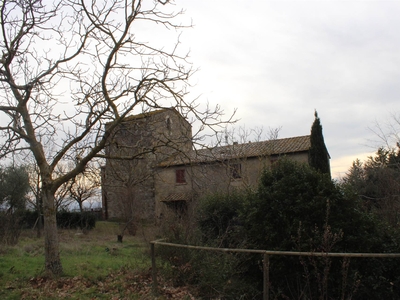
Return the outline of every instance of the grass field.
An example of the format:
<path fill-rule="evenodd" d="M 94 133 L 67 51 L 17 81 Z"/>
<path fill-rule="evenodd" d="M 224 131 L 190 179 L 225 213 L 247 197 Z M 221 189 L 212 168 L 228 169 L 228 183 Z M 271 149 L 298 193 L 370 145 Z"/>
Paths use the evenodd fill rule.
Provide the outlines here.
<path fill-rule="evenodd" d="M 59 230 L 61 258 L 65 274 L 59 278 L 49 278 L 44 275 L 44 238 L 36 238 L 36 231 L 24 231 L 17 246 L 0 246 L 0 299 L 155 299 L 151 293 L 151 259 L 149 253 L 149 241 L 157 237 L 151 228 L 140 229 L 136 236 L 125 235 L 122 243 L 117 243 L 118 224 L 107 222 L 98 222 L 95 229 L 85 234 L 76 230 Z M 177 290 L 165 283 L 158 299 L 166 299 L 170 298 L 181 299 L 192 299 L 184 289 Z"/>

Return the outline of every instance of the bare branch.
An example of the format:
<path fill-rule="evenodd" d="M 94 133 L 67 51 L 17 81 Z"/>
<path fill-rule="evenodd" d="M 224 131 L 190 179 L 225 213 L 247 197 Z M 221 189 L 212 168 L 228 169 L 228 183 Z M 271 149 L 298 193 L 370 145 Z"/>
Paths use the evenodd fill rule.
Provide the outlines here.
<path fill-rule="evenodd" d="M 50 246 L 46 251 L 46 268 L 56 274 L 61 268 L 58 251 L 54 212 L 57 192 L 63 190 L 66 184 L 72 182 L 82 174 L 91 160 L 96 157 L 107 157 L 103 151 L 113 130 L 132 114 L 163 108 L 173 107 L 184 116 L 200 123 L 201 130 L 194 135 L 200 141 L 204 129 L 209 128 L 210 133 L 234 119 L 222 120 L 223 112 L 219 106 L 202 108 L 195 102 L 188 99 L 188 81 L 194 71 L 188 61 L 187 51 L 180 50 L 179 31 L 192 25 L 179 24 L 176 19 L 183 11 L 174 12 L 170 1 L 115 0 L 107 1 L 83 0 L 58 0 L 51 4 L 39 0 L 21 1 L 4 0 L 0 6 L 0 135 L 3 142 L 0 147 L 0 159 L 11 154 L 25 156 L 29 153 L 33 156 L 39 171 L 45 221 Z M 147 29 L 156 36 L 142 38 L 139 31 Z M 155 149 L 142 149 L 141 156 L 150 153 Z M 62 165 L 72 163 L 70 168 L 60 171 Z M 171 35 L 176 42 L 164 38 L 166 34 Z M 164 140 L 166 146 L 173 146 L 170 141 Z M 160 46 L 159 40 L 166 41 Z"/>

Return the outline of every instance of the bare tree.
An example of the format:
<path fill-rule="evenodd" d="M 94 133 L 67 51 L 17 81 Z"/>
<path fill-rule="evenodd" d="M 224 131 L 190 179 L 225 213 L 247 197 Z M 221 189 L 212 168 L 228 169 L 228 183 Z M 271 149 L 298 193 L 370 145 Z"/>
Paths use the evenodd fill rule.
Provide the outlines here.
<path fill-rule="evenodd" d="M 341 181 L 346 188 L 350 188 L 357 193 L 363 204 L 366 209 L 375 213 L 382 220 L 386 220 L 392 227 L 397 227 L 400 222 L 400 186 L 399 182 L 400 176 L 400 117 L 399 113 L 393 113 L 387 120 L 379 122 L 377 120 L 369 130 L 375 135 L 375 140 L 370 141 L 373 147 L 377 149 L 374 155 L 368 157 L 363 162 L 358 159 L 354 161 L 351 167 Z"/>
<path fill-rule="evenodd" d="M 38 217 L 42 215 L 41 210 L 42 212 L 42 185 L 40 171 L 38 167 L 34 161 L 29 167 L 30 187 L 30 196 L 28 200 L 30 206 L 34 208 L 38 213 Z M 62 184 L 57 190 L 54 195 L 55 204 L 55 208 L 56 212 L 62 210 L 68 210 L 70 205 L 74 200 L 70 194 L 70 187 L 73 180 L 71 180 Z M 59 164 L 54 172 L 54 176 L 61 176 L 67 172 L 67 166 L 64 164 Z M 37 230 L 40 230 L 40 224 L 34 224 L 39 225 Z M 40 236 L 40 233 L 37 234 Z"/>
<path fill-rule="evenodd" d="M 187 82 L 192 72 L 186 53 L 180 54 L 179 40 L 168 47 L 160 35 L 150 38 L 156 30 L 173 29 L 165 32 L 171 34 L 182 28 L 178 18 L 182 11 L 175 12 L 169 1 L 114 0 L 106 1 L 84 0 L 57 0 L 51 4 L 38 0 L 17 1 L 5 0 L 0 5 L 1 50 L 0 65 L 0 110 L 2 114 L 0 124 L 1 139 L 5 142 L 0 144 L 0 157 L 5 157 L 11 153 L 25 155 L 27 151 L 32 154 L 39 169 L 43 205 L 45 248 L 45 269 L 50 274 L 61 274 L 63 270 L 60 258 L 56 218 L 55 194 L 62 185 L 76 177 L 94 157 L 102 157 L 102 152 L 113 129 L 132 112 L 165 107 L 174 107 L 183 114 L 199 121 L 201 129 L 221 123 L 221 111 L 219 107 L 202 109 L 194 103 L 185 100 Z M 56 175 L 57 165 L 73 161 L 74 167 Z"/>
<path fill-rule="evenodd" d="M 235 127 L 231 126 L 227 126 L 223 132 L 218 132 L 216 136 L 216 146 L 220 146 L 232 144 L 241 144 L 246 143 L 257 142 L 265 140 L 269 140 L 270 141 L 278 139 L 280 130 L 283 128 L 279 127 L 275 128 L 270 127 L 266 130 L 262 127 L 257 127 L 249 129 L 244 126 Z"/>
<path fill-rule="evenodd" d="M 369 143 L 374 150 L 379 148 L 386 149 L 392 151 L 397 151 L 400 146 L 400 112 L 395 112 L 388 117 L 386 121 L 375 121 L 372 127 L 369 127 L 369 130 L 374 134 L 375 138 L 369 141 Z"/>
<path fill-rule="evenodd" d="M 54 195 L 55 197 L 55 210 L 56 212 L 63 211 L 68 211 L 70 207 L 70 206 L 74 201 L 75 200 L 70 197 L 69 186 L 70 188 L 70 182 L 65 182 L 58 188 Z"/>
<path fill-rule="evenodd" d="M 78 204 L 80 212 L 82 213 L 84 209 L 83 207 L 85 202 L 89 202 L 92 198 L 101 196 L 99 189 L 101 185 L 100 169 L 93 166 L 89 165 L 84 172 L 79 174 L 69 182 L 67 186 L 68 194 L 69 198 L 73 200 Z"/>

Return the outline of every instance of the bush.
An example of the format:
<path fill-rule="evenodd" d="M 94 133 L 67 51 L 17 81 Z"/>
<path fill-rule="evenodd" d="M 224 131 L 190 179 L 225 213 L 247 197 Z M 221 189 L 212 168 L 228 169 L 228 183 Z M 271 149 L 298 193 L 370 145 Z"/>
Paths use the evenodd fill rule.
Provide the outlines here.
<path fill-rule="evenodd" d="M 241 276 L 242 272 L 250 258 L 248 254 L 226 253 L 170 247 L 163 247 L 159 254 L 167 264 L 164 268 L 164 275 L 170 278 L 176 286 L 183 286 L 190 285 L 196 289 L 198 298 L 211 299 L 248 299 L 259 298 L 260 292 L 254 289 L 253 282 L 247 282 Z M 200 228 L 192 229 L 193 218 L 185 218 L 177 220 L 170 220 L 162 227 L 169 230 L 166 234 L 169 242 L 196 245 L 204 245 L 216 247 L 239 247 L 243 244 L 243 240 L 240 236 L 240 225 L 237 221 L 237 214 L 238 208 L 243 202 L 244 193 L 234 193 L 229 195 L 219 194 L 204 198 L 199 200 L 199 205 L 196 209 L 196 222 Z"/>
<path fill-rule="evenodd" d="M 58 228 L 63 229 L 85 229 L 89 230 L 95 228 L 95 226 L 98 216 L 95 212 L 82 212 L 84 213 L 77 212 L 61 211 L 57 213 L 57 222 Z M 34 227 L 37 221 L 38 215 L 37 211 L 26 211 L 20 221 L 21 226 L 26 229 Z M 43 222 L 43 216 L 42 219 Z"/>
<path fill-rule="evenodd" d="M 243 246 L 247 246 L 242 228 L 242 224 L 239 218 L 240 211 L 242 211 L 245 203 L 245 199 L 251 195 L 246 191 L 244 192 L 236 192 L 228 194 L 219 194 L 209 195 L 202 199 L 201 198 L 196 218 L 201 234 L 201 239 L 204 245 L 223 247 L 226 248 L 239 248 Z"/>
<path fill-rule="evenodd" d="M 263 173 L 256 197 L 250 198 L 240 216 L 251 248 L 288 251 L 335 252 L 399 252 L 399 246 L 395 233 L 375 219 L 372 215 L 362 210 L 357 198 L 348 198 L 329 177 L 314 170 L 307 165 L 283 159 Z M 390 299 L 399 297 L 399 291 L 391 288 L 387 282 L 397 282 L 399 277 L 394 272 L 397 267 L 387 260 L 352 260 L 351 269 L 345 272 L 339 259 L 325 259 L 303 261 L 303 265 L 293 268 L 296 258 L 281 257 L 273 259 L 271 266 L 275 291 L 292 298 L 295 290 L 299 295 L 305 292 L 303 287 L 307 286 L 309 297 L 314 298 L 329 296 L 330 298 L 339 299 L 344 291 L 344 274 L 349 285 L 356 284 L 361 275 L 361 282 L 353 299 Z M 313 271 L 309 278 L 313 284 L 309 284 L 304 275 L 305 267 Z M 259 267 L 254 263 L 253 270 Z"/>
<path fill-rule="evenodd" d="M 223 195 L 215 195 L 204 200 L 200 206 L 198 220 L 202 240 L 204 244 L 213 246 L 288 251 L 335 252 L 399 252 L 399 243 L 392 229 L 374 218 L 371 214 L 363 211 L 357 198 L 348 196 L 330 179 L 329 175 L 324 175 L 304 164 L 282 159 L 271 168 L 264 171 L 257 192 L 248 192 L 243 194 Z M 328 299 L 339 299 L 343 297 L 353 297 L 353 299 L 395 299 L 400 297 L 398 286 L 400 277 L 396 272 L 400 264 L 387 259 L 353 259 L 350 264 L 349 260 L 334 258 L 302 258 L 286 256 L 272 256 L 270 270 L 271 278 L 271 293 L 276 297 L 289 299 L 302 297 Z M 247 263 L 239 269 L 240 260 L 234 260 L 226 265 L 235 265 L 236 271 L 233 277 L 245 285 L 250 282 L 253 291 L 262 291 L 262 263 L 260 257 L 255 257 L 251 260 L 241 257 Z M 216 282 L 216 290 L 223 290 L 209 273 L 203 281 Z M 256 297 L 256 292 L 247 298 Z M 216 262 L 222 260 L 215 255 Z M 228 274 L 231 269 L 227 267 Z"/>
<path fill-rule="evenodd" d="M 12 166 L 4 168 L 0 166 L 0 244 L 9 244 L 13 245 L 17 243 L 22 229 L 20 225 L 21 219 L 25 210 L 26 196 L 29 190 L 29 177 L 26 169 L 23 165 L 18 167 Z"/>
<path fill-rule="evenodd" d="M 62 211 L 57 213 L 57 224 L 59 228 L 66 229 L 85 229 L 89 230 L 95 228 L 96 219 L 96 215 L 90 212 L 76 212 Z"/>
<path fill-rule="evenodd" d="M 222 299 L 253 299 L 261 297 L 263 290 L 258 288 L 262 283 L 262 278 L 258 280 L 259 285 L 253 281 L 254 278 L 248 276 L 248 263 L 252 261 L 261 261 L 261 254 L 235 253 L 207 252 L 200 255 L 200 262 L 208 262 L 199 266 L 200 279 L 198 284 L 201 296 L 206 298 L 219 297 Z M 197 219 L 203 245 L 220 248 L 249 248 L 247 237 L 240 215 L 244 208 L 246 201 L 252 197 L 252 192 L 248 190 L 232 192 L 228 194 L 217 194 L 209 195 L 200 200 Z"/>
<path fill-rule="evenodd" d="M 21 213 L 15 213 L 9 214 L 5 212 L 1 211 L 0 214 L 0 244 L 5 245 L 14 245 L 18 243 L 18 242 L 22 227 L 20 225 L 22 217 Z"/>
<path fill-rule="evenodd" d="M 30 229 L 37 225 L 38 217 L 38 212 L 36 211 L 26 210 L 24 213 L 23 217 L 21 220 L 21 224 L 22 228 L 26 229 Z M 42 216 L 42 220 L 43 222 L 43 218 Z"/>

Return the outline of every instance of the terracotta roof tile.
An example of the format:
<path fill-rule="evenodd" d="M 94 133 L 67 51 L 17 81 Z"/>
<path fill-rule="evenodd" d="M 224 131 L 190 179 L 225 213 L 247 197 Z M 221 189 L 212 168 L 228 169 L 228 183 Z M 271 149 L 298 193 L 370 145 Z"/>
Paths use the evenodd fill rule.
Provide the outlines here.
<path fill-rule="evenodd" d="M 193 194 L 187 193 L 172 193 L 174 194 L 169 194 L 168 196 L 161 200 L 161 202 L 166 202 L 183 201 L 188 201 L 191 199 L 192 195 Z"/>
<path fill-rule="evenodd" d="M 308 151 L 310 148 L 310 135 L 302 136 L 257 142 L 252 142 L 241 144 L 236 144 L 225 146 L 196 150 L 188 154 L 179 154 L 160 163 L 160 166 L 166 166 L 179 165 L 193 163 L 201 163 L 225 160 L 239 158 L 246 158 L 271 155 L 280 155 L 292 153 Z"/>

